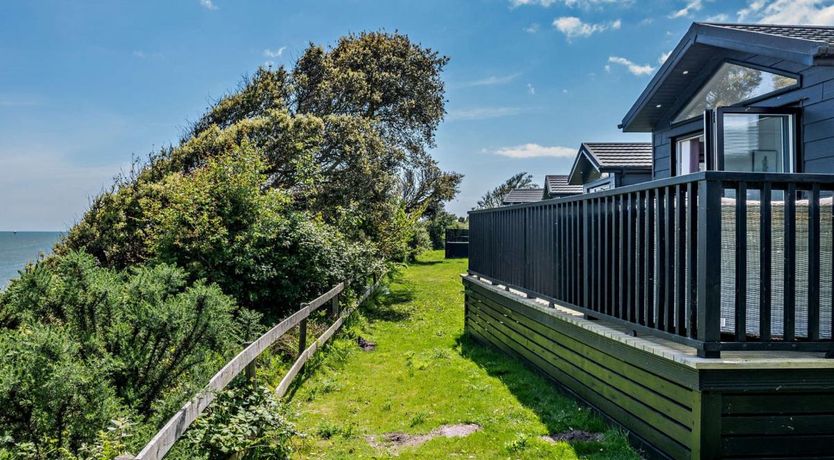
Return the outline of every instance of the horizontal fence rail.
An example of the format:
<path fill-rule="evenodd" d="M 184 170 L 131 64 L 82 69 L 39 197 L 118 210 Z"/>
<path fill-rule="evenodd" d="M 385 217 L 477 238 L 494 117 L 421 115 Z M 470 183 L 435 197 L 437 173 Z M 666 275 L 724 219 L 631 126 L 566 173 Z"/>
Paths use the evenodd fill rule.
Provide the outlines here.
<path fill-rule="evenodd" d="M 572 197 L 470 212 L 470 273 L 526 293 L 574 308 L 590 316 L 608 319 L 627 326 L 636 333 L 649 333 L 695 347 L 701 356 L 718 358 L 721 350 L 763 349 L 832 351 L 832 267 L 834 259 L 832 236 L 834 175 L 750 173 L 709 171 Z"/>
<path fill-rule="evenodd" d="M 265 333 L 245 348 L 212 377 L 207 386 L 195 397 L 187 402 L 155 435 L 136 456 L 122 455 L 117 460 L 155 460 L 162 459 L 185 432 L 190 425 L 210 404 L 218 393 L 231 383 L 234 378 L 245 371 L 248 378 L 254 378 L 257 357 L 272 346 L 293 327 L 299 326 L 299 355 L 294 363 L 275 391 L 279 397 L 283 397 L 306 361 L 337 332 L 351 313 L 368 299 L 378 287 L 379 278 L 374 278 L 373 282 L 368 286 L 352 308 L 340 311 L 340 296 L 346 284 L 341 283 L 311 302 L 302 305 L 300 309 Z M 307 318 L 318 309 L 330 303 L 330 316 L 336 321 L 311 345 L 306 347 L 307 333 Z"/>

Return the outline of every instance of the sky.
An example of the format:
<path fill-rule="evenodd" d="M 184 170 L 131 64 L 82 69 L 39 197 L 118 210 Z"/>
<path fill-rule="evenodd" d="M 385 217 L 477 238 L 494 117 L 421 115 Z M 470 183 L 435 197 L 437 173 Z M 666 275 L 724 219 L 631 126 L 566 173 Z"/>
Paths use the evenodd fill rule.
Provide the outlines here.
<path fill-rule="evenodd" d="M 177 141 L 192 120 L 196 120 L 215 99 L 236 88 L 244 75 L 251 74 L 261 65 L 291 66 L 310 42 L 330 46 L 343 34 L 375 30 L 398 31 L 451 59 L 442 77 L 446 84 L 447 114 L 437 133 L 437 147 L 431 152 L 443 168 L 465 174 L 459 196 L 446 208 L 462 216 L 482 194 L 516 172 L 528 171 L 540 185 L 545 174 L 567 174 L 581 141 L 649 141 L 648 134 L 622 134 L 616 126 L 693 21 L 834 24 L 834 1 L 802 0 L 545 0 L 295 1 L 231 0 L 101 1 L 3 0 L 0 4 L 0 231 L 17 230 L 65 231 L 82 216 L 94 196 L 112 184 L 112 178 L 149 153 Z"/>

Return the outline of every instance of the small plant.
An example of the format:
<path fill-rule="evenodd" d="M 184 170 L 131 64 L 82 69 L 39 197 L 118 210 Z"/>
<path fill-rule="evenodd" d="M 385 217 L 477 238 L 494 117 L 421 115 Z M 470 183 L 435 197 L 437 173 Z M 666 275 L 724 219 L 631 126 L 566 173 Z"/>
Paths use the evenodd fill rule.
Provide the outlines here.
<path fill-rule="evenodd" d="M 530 436 L 526 434 L 522 433 L 517 435 L 515 439 L 506 443 L 505 445 L 505 449 L 510 452 L 519 452 L 525 449 L 529 446 Z"/>
<path fill-rule="evenodd" d="M 290 441 L 291 437 L 297 434 L 293 426 L 285 417 L 287 409 L 270 389 L 263 387 L 254 387 L 247 384 L 221 392 L 212 404 L 207 413 L 196 420 L 185 436 L 186 451 L 206 453 L 201 457 L 210 460 L 226 459 L 232 456 L 265 459 L 285 459 L 291 454 Z"/>
<path fill-rule="evenodd" d="M 410 423 L 410 427 L 413 427 L 412 428 L 424 423 L 426 421 L 427 415 L 425 412 L 418 412 L 411 418 Z"/>
<path fill-rule="evenodd" d="M 324 421 L 317 427 L 316 433 L 319 437 L 326 440 L 331 438 L 338 434 L 341 430 L 339 426 L 328 421 Z"/>

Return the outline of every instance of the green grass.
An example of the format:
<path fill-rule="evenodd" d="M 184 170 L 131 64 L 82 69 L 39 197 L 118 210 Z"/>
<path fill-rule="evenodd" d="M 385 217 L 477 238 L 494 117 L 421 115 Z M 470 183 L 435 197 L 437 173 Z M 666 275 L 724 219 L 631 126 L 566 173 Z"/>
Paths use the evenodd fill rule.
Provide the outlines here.
<path fill-rule="evenodd" d="M 293 394 L 291 405 L 294 420 L 302 434 L 294 440 L 297 458 L 464 458 L 638 458 L 621 431 L 613 429 L 588 409 L 558 391 L 553 384 L 506 355 L 463 336 L 463 293 L 459 275 L 466 270 L 466 260 L 444 260 L 441 251 L 426 254 L 396 277 L 389 290 L 356 314 L 340 336 L 325 352 Z M 443 424 L 478 423 L 483 429 L 464 438 L 436 438 L 419 446 L 396 449 L 374 448 L 367 442 L 367 436 L 396 432 L 423 435 Z M 546 443 L 539 436 L 575 430 L 606 433 L 602 441 L 582 443 Z M 358 335 L 377 344 L 376 351 L 364 352 L 355 344 Z"/>

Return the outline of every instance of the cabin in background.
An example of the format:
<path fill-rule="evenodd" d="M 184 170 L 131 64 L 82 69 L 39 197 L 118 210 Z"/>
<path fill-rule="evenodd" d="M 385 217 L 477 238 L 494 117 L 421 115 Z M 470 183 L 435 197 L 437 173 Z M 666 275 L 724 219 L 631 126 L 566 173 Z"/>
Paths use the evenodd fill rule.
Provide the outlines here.
<path fill-rule="evenodd" d="M 503 198 L 502 203 L 503 206 L 535 202 L 542 200 L 544 189 L 540 188 L 528 188 L 526 189 L 515 189 L 511 191 Z"/>
<path fill-rule="evenodd" d="M 582 143 L 576 157 L 568 177 L 568 183 L 572 185 L 581 185 L 586 193 L 594 192 L 647 181 L 652 179 L 652 143 Z"/>
<path fill-rule="evenodd" d="M 584 187 L 580 185 L 573 185 L 569 184 L 569 176 L 565 175 L 546 175 L 544 182 L 544 190 L 543 199 L 551 199 L 560 198 L 577 195 L 584 192 Z"/>

